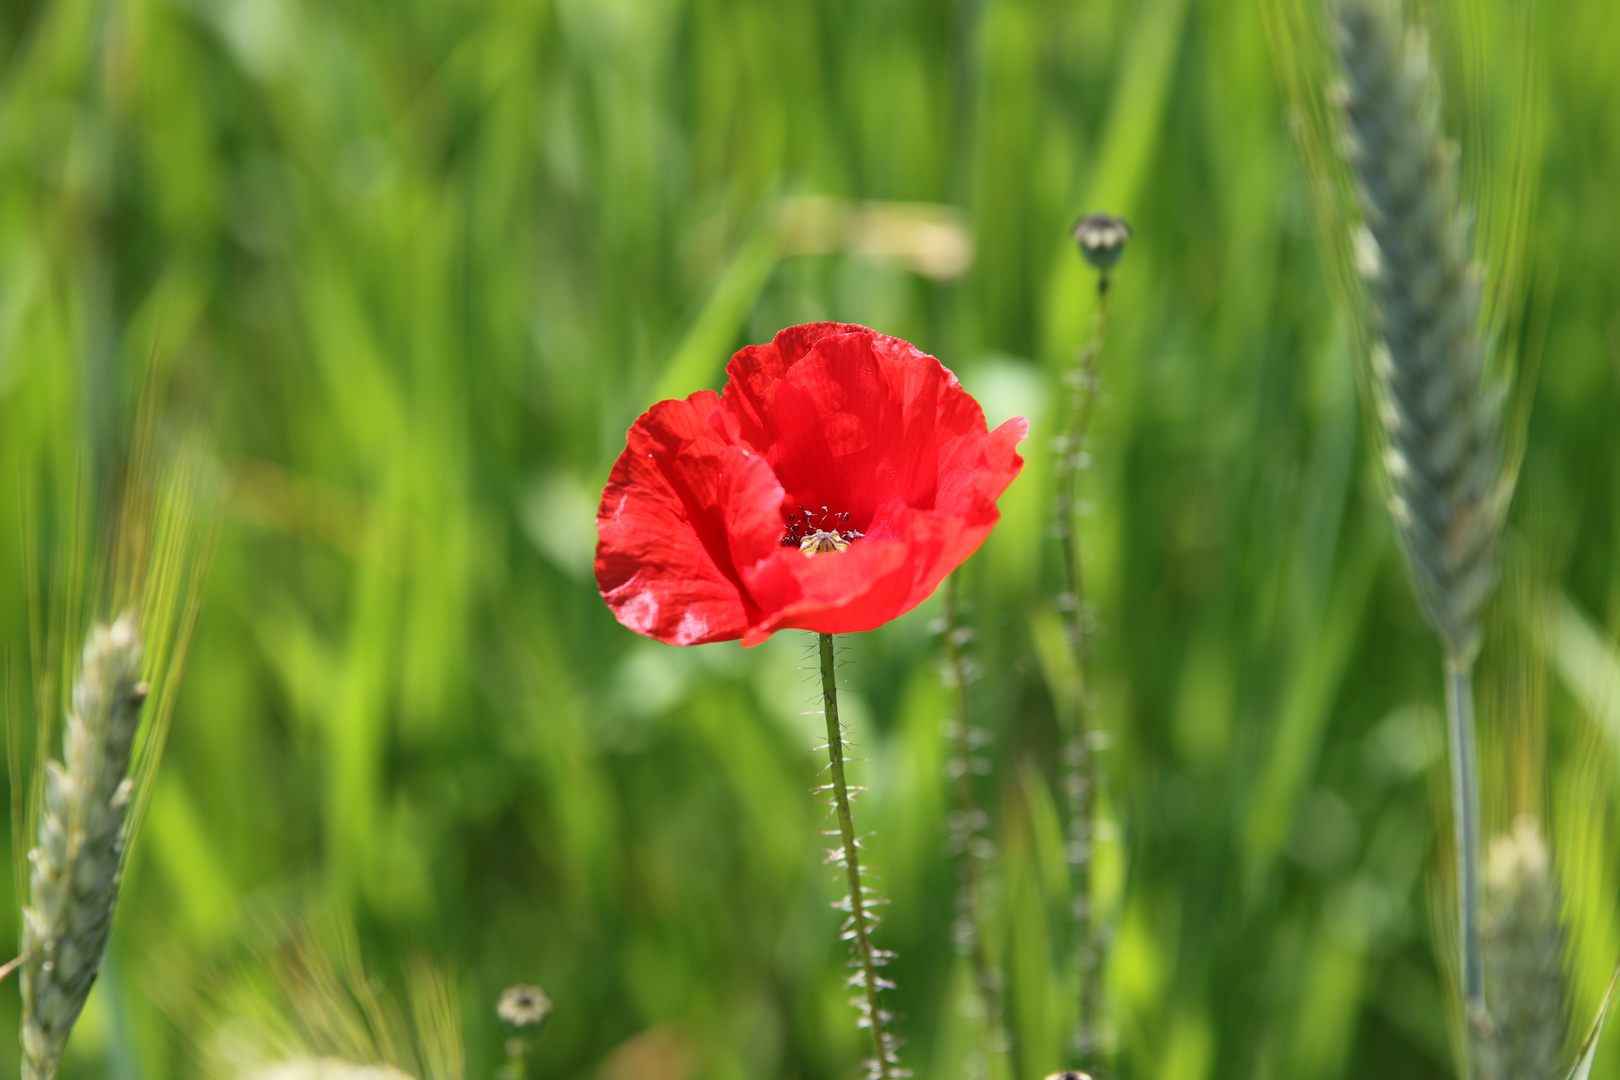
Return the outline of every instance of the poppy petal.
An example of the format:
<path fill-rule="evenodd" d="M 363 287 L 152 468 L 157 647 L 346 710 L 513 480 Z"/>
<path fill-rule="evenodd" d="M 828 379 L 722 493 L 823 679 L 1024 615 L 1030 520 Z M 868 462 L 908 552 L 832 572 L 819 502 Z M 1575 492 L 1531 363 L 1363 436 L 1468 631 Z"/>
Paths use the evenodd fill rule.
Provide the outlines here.
<path fill-rule="evenodd" d="M 790 368 L 796 364 L 823 338 L 844 334 L 873 335 L 873 331 L 857 325 L 832 322 L 822 322 L 790 327 L 778 332 L 770 344 L 746 347 L 735 354 L 727 365 L 724 403 L 728 417 L 734 421 L 731 430 L 737 440 L 763 453 L 774 440 L 774 430 L 770 418 L 778 386 Z"/>
<path fill-rule="evenodd" d="M 884 538 L 895 526 L 892 516 L 902 508 L 933 509 L 940 473 L 938 432 L 939 398 L 948 377 L 940 363 L 903 342 L 869 333 L 826 336 L 779 382 L 770 415 L 775 436 L 766 454 L 789 496 L 809 506 L 827 505 L 851 513 L 854 526 L 871 538 Z"/>
<path fill-rule="evenodd" d="M 737 575 L 738 561 L 752 565 L 779 545 L 782 492 L 767 464 L 759 457 L 722 439 L 711 422 L 718 398 L 706 390 L 684 400 L 659 402 L 636 422 L 609 478 L 598 514 L 597 580 L 601 593 L 619 621 L 632 630 L 676 645 L 739 638 L 758 613 Z"/>

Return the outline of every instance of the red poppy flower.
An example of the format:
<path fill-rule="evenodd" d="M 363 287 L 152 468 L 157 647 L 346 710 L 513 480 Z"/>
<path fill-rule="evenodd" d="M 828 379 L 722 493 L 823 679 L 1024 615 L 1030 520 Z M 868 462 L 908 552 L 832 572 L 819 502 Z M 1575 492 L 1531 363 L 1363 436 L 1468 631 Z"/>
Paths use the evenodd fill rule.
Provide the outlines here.
<path fill-rule="evenodd" d="M 647 636 L 679 646 L 740 638 L 747 647 L 784 627 L 836 634 L 874 628 L 914 608 L 980 545 L 1000 517 L 995 502 L 1024 464 L 1014 446 L 1027 435 L 1027 421 L 1018 417 L 989 432 L 981 408 L 950 371 L 906 342 L 854 325 L 819 323 L 785 329 L 768 345 L 748 347 L 733 355 L 723 395 L 708 390 L 656 404 L 635 422 L 602 496 L 595 567 L 601 594 L 622 624 Z"/>

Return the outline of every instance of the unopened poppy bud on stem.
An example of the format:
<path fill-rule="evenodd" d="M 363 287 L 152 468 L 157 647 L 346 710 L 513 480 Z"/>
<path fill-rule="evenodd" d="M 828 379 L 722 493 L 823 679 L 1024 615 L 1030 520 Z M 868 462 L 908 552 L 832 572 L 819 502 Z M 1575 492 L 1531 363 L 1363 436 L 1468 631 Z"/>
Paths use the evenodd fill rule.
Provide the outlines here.
<path fill-rule="evenodd" d="M 1080 218 L 1073 227 L 1072 235 L 1086 261 L 1105 275 L 1120 260 L 1131 234 L 1130 226 L 1123 220 L 1107 213 L 1093 213 Z"/>

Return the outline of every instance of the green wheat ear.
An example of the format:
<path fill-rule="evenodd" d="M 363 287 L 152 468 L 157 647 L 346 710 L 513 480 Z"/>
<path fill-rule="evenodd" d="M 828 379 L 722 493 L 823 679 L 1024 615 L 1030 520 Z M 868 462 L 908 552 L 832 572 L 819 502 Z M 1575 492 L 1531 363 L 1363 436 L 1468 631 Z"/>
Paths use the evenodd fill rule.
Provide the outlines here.
<path fill-rule="evenodd" d="M 1559 917 L 1559 899 L 1549 853 L 1535 818 L 1522 814 L 1510 833 L 1497 837 L 1490 846 L 1485 867 L 1485 901 L 1482 920 L 1489 1026 L 1475 1042 L 1475 1062 L 1480 1080 L 1550 1080 L 1557 1075 L 1565 1031 L 1565 986 L 1561 966 L 1563 932 Z"/>
<path fill-rule="evenodd" d="M 47 764 L 36 846 L 30 852 L 30 902 L 23 912 L 22 1020 L 22 1076 L 27 1080 L 47 1080 L 55 1075 L 63 1047 L 95 980 L 109 936 L 123 868 L 124 828 L 134 788 L 130 775 L 131 753 L 148 686 L 140 680 L 142 648 L 132 617 L 124 616 L 111 624 L 94 627 L 86 641 L 65 724 L 62 761 Z"/>
<path fill-rule="evenodd" d="M 1357 261 L 1374 304 L 1376 340 L 1373 363 L 1393 515 L 1424 611 L 1454 657 L 1466 663 L 1478 648 L 1480 614 L 1496 583 L 1499 543 L 1509 490 L 1503 482 L 1503 413 L 1507 387 L 1487 372 L 1480 320 L 1483 273 L 1473 256 L 1473 214 L 1460 203 L 1456 145 L 1441 137 L 1438 87 L 1425 38 L 1404 28 L 1390 5 L 1379 0 L 1342 0 L 1337 6 L 1339 51 L 1345 75 L 1340 101 L 1364 227 L 1357 236 Z"/>

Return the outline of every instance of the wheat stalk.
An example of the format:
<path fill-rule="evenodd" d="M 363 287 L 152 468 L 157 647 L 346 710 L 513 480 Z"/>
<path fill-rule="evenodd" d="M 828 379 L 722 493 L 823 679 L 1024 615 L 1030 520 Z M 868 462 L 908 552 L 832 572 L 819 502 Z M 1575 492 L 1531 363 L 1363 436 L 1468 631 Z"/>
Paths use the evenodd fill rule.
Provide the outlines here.
<path fill-rule="evenodd" d="M 1338 52 L 1346 78 L 1336 97 L 1346 126 L 1346 151 L 1353 171 L 1363 222 L 1356 244 L 1359 268 L 1368 286 L 1375 330 L 1372 361 L 1391 510 L 1420 603 L 1444 644 L 1459 882 L 1463 995 L 1471 1025 L 1485 1024 L 1485 992 L 1479 921 L 1479 802 L 1471 678 L 1479 643 L 1481 612 L 1496 585 L 1500 536 L 1511 484 L 1504 479 L 1502 441 L 1505 383 L 1487 370 L 1485 344 L 1479 329 L 1483 274 L 1473 257 L 1473 217 L 1460 202 L 1456 146 L 1441 135 L 1438 87 L 1423 34 L 1408 30 L 1389 0 L 1340 0 L 1335 6 Z"/>
<path fill-rule="evenodd" d="M 134 787 L 129 775 L 132 749 L 147 685 L 140 680 L 142 649 L 132 618 L 126 615 L 108 626 L 96 626 L 87 637 L 63 735 L 63 760 L 47 764 L 36 846 L 30 851 L 30 902 L 23 912 L 22 1018 L 22 1075 L 25 1080 L 48 1080 L 55 1076 L 63 1047 L 96 978 L 109 935 L 123 869 L 124 827 Z"/>

